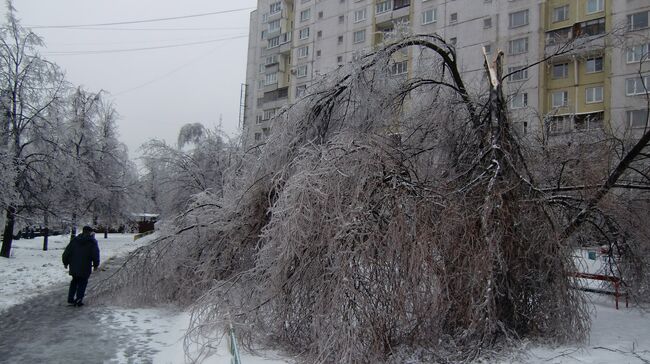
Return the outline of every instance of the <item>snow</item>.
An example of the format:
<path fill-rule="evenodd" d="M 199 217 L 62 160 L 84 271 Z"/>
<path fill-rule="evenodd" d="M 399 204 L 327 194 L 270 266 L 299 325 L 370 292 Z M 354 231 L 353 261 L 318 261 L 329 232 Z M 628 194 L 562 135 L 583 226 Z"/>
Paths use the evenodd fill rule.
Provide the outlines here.
<path fill-rule="evenodd" d="M 592 304 L 592 330 L 588 342 L 581 346 L 563 346 L 557 347 L 541 346 L 530 343 L 523 345 L 521 354 L 501 360 L 500 364 L 529 363 L 535 364 L 550 363 L 564 364 L 647 363 L 650 359 L 650 318 L 641 309 L 625 308 L 624 303 L 619 310 L 615 310 L 613 297 L 594 294 L 589 294 Z M 108 306 L 97 311 L 100 324 L 111 332 L 119 332 L 115 354 L 107 363 L 123 363 L 142 362 L 158 364 L 176 364 L 185 362 L 183 339 L 190 322 L 189 313 L 170 307 L 163 307 L 140 309 L 130 309 Z M 60 260 L 61 254 L 69 238 L 65 236 L 51 237 L 48 251 L 42 251 L 42 238 L 15 240 L 10 259 L 0 258 L 0 272 L 4 284 L 0 285 L 0 313 L 4 310 L 67 284 L 69 277 Z M 133 234 L 110 234 L 108 240 L 97 235 L 103 262 L 112 257 L 121 255 L 151 241 L 152 235 L 133 242 Z M 291 359 L 282 357 L 276 353 L 264 353 L 264 356 L 241 353 L 242 364 L 274 364 L 293 363 Z M 231 363 L 231 358 L 227 348 L 227 341 L 225 336 L 215 353 L 203 362 L 222 364 Z M 577 259 L 583 259 L 584 272 L 594 273 L 602 262 L 600 256 L 595 260 L 588 260 L 588 251 L 576 254 Z"/>

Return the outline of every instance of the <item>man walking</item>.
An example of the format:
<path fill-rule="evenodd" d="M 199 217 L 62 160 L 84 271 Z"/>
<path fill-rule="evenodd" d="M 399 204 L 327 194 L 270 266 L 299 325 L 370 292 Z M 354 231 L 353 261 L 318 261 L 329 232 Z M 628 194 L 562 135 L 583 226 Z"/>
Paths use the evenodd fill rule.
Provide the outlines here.
<path fill-rule="evenodd" d="M 91 270 L 97 270 L 100 262 L 100 254 L 98 244 L 94 236 L 94 232 L 92 228 L 88 226 L 84 226 L 81 234 L 74 237 L 65 249 L 62 256 L 62 260 L 65 268 L 69 267 L 69 273 L 72 277 L 68 295 L 68 304 L 79 307 L 83 305 L 83 300 L 89 277 L 91 274 Z"/>

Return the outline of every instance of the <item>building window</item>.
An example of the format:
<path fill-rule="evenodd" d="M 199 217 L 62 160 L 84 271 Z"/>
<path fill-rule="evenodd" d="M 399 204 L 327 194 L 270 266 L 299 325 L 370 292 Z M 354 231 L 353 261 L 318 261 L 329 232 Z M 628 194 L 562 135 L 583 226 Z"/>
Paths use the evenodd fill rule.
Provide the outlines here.
<path fill-rule="evenodd" d="M 311 9 L 306 9 L 300 12 L 300 21 L 303 22 L 309 20 L 311 17 Z"/>
<path fill-rule="evenodd" d="M 403 61 L 399 62 L 396 62 L 391 65 L 390 70 L 390 74 L 393 75 L 397 75 L 406 74 L 408 71 L 408 61 Z"/>
<path fill-rule="evenodd" d="M 282 6 L 281 2 L 275 2 L 270 4 L 270 10 L 269 14 L 273 14 L 281 12 L 282 8 Z"/>
<path fill-rule="evenodd" d="M 586 88 L 586 103 L 599 103 L 603 101 L 603 89 L 602 85 L 597 87 L 590 87 Z"/>
<path fill-rule="evenodd" d="M 277 109 L 273 108 L 274 109 L 268 109 L 263 111 L 263 114 L 262 119 L 265 120 L 269 120 L 274 116 L 275 116 Z"/>
<path fill-rule="evenodd" d="M 355 23 L 360 22 L 366 20 L 367 16 L 367 9 L 365 8 L 361 9 L 354 12 L 354 21 Z"/>
<path fill-rule="evenodd" d="M 561 116 L 551 117 L 548 122 L 548 129 L 550 134 L 554 134 L 565 133 L 570 132 L 572 128 L 572 116 L 568 115 Z"/>
<path fill-rule="evenodd" d="M 508 70 L 509 75 L 510 73 L 509 80 L 512 81 L 520 81 L 528 79 L 528 69 L 523 66 L 516 66 L 514 67 L 509 67 Z"/>
<path fill-rule="evenodd" d="M 633 14 L 627 16 L 628 22 L 628 30 L 633 31 L 641 29 L 648 28 L 649 24 L 648 16 L 649 12 L 647 11 Z"/>
<path fill-rule="evenodd" d="M 509 26 L 510 28 L 514 28 L 524 26 L 528 24 L 529 22 L 529 12 L 528 10 L 524 10 L 522 11 L 515 12 L 509 14 Z"/>
<path fill-rule="evenodd" d="M 575 115 L 573 120 L 574 124 L 574 129 L 580 131 L 597 130 L 602 129 L 604 117 L 604 112 L 597 112 L 594 113 Z"/>
<path fill-rule="evenodd" d="M 256 142 L 257 141 L 261 141 L 261 137 L 262 135 L 263 134 L 259 133 L 256 132 L 254 136 Z"/>
<path fill-rule="evenodd" d="M 297 67 L 296 73 L 296 77 L 299 78 L 305 77 L 307 76 L 307 72 L 308 66 L 306 65 L 301 65 Z"/>
<path fill-rule="evenodd" d="M 569 69 L 569 64 L 567 63 L 562 63 L 560 64 L 554 64 L 552 67 L 552 78 L 555 79 L 559 79 L 566 78 L 568 77 Z"/>
<path fill-rule="evenodd" d="M 639 95 L 648 93 L 648 87 L 650 87 L 650 76 L 646 76 L 644 77 L 639 77 L 626 79 L 626 95 L 630 96 L 635 95 Z"/>
<path fill-rule="evenodd" d="M 316 57 L 320 57 L 321 55 L 321 50 L 317 50 L 316 53 Z"/>
<path fill-rule="evenodd" d="M 323 11 L 319 11 L 318 14 L 318 19 L 323 19 L 324 15 Z"/>
<path fill-rule="evenodd" d="M 556 91 L 558 92 L 553 92 L 551 97 L 552 101 L 552 107 L 555 108 L 564 107 L 568 105 L 568 91 Z"/>
<path fill-rule="evenodd" d="M 456 13 L 451 13 L 450 18 L 450 23 L 456 23 L 458 20 L 458 14 Z"/>
<path fill-rule="evenodd" d="M 265 59 L 265 64 L 263 65 L 267 66 L 272 65 L 278 63 L 278 56 L 277 54 L 275 55 L 267 56 Z"/>
<path fill-rule="evenodd" d="M 487 54 L 491 54 L 492 53 L 491 48 L 492 50 L 492 45 L 491 44 L 487 44 L 483 45 L 483 47 L 485 50 L 486 55 Z"/>
<path fill-rule="evenodd" d="M 299 39 L 303 40 L 308 38 L 309 36 L 309 31 L 310 33 L 309 27 L 305 28 L 304 28 L 300 30 L 299 31 Z"/>
<path fill-rule="evenodd" d="M 338 36 L 337 41 L 337 42 L 339 45 L 343 44 L 344 38 L 342 35 Z"/>
<path fill-rule="evenodd" d="M 640 62 L 643 60 L 649 60 L 649 55 L 648 53 L 650 46 L 649 44 L 643 44 L 641 45 L 637 45 L 630 47 L 626 48 L 626 53 L 627 63 L 635 63 Z"/>
<path fill-rule="evenodd" d="M 513 109 L 518 109 L 526 107 L 528 104 L 528 94 L 526 93 L 516 93 L 518 94 L 511 95 L 510 102 L 510 108 Z"/>
<path fill-rule="evenodd" d="M 553 22 L 559 22 L 567 20 L 569 17 L 569 5 L 565 5 L 563 6 L 557 7 L 553 9 L 553 16 L 552 18 Z"/>
<path fill-rule="evenodd" d="M 268 23 L 268 33 L 272 33 L 280 31 L 280 20 L 278 19 L 279 20 L 275 20 Z"/>
<path fill-rule="evenodd" d="M 586 72 L 589 73 L 593 73 L 602 72 L 603 70 L 603 59 L 600 55 L 599 57 L 588 58 L 586 62 Z"/>
<path fill-rule="evenodd" d="M 381 1 L 376 4 L 376 14 L 378 14 L 386 12 L 391 10 L 391 1 L 389 0 L 384 0 L 386 1 Z"/>
<path fill-rule="evenodd" d="M 648 126 L 648 109 L 640 109 L 638 110 L 631 110 L 626 112 L 627 116 L 627 121 L 628 127 L 633 128 L 644 128 Z"/>
<path fill-rule="evenodd" d="M 280 38 L 279 36 L 275 36 L 277 37 L 269 38 L 267 42 L 268 42 L 267 48 L 273 48 L 279 46 L 280 42 Z"/>
<path fill-rule="evenodd" d="M 425 11 L 422 13 L 422 25 L 434 23 L 436 20 L 436 10 L 434 9 L 430 9 Z"/>
<path fill-rule="evenodd" d="M 343 24 L 345 21 L 345 17 L 344 15 L 340 15 L 338 18 L 338 20 L 339 24 Z"/>
<path fill-rule="evenodd" d="M 394 4 L 393 9 L 398 9 L 410 6 L 410 0 L 394 0 Z"/>
<path fill-rule="evenodd" d="M 548 45 L 561 44 L 568 41 L 572 33 L 572 27 L 568 27 L 560 29 L 546 32 L 546 44 Z"/>
<path fill-rule="evenodd" d="M 318 30 L 320 31 L 317 31 L 317 38 L 320 39 L 322 38 L 322 31 Z"/>
<path fill-rule="evenodd" d="M 526 37 L 524 38 L 520 38 L 509 41 L 509 45 L 508 49 L 510 55 L 519 54 L 525 53 L 528 52 L 528 38 Z"/>
<path fill-rule="evenodd" d="M 309 46 L 308 45 L 298 48 L 297 53 L 297 58 L 304 58 L 308 56 L 309 52 Z"/>
<path fill-rule="evenodd" d="M 266 38 L 267 32 L 268 31 L 265 30 L 261 31 L 261 35 L 260 39 L 263 40 Z"/>
<path fill-rule="evenodd" d="M 361 43 L 365 41 L 366 33 L 365 29 L 363 30 L 355 31 L 353 34 L 353 42 L 356 43 Z"/>
<path fill-rule="evenodd" d="M 606 0 L 587 0 L 587 10 L 586 8 L 587 14 L 589 14 L 603 11 L 604 9 L 604 1 Z"/>
<path fill-rule="evenodd" d="M 491 17 L 489 18 L 484 18 L 483 21 L 483 28 L 486 29 L 491 28 L 492 26 L 492 19 Z"/>
<path fill-rule="evenodd" d="M 450 37 L 449 43 L 450 45 L 455 46 L 457 45 L 457 37 L 452 37 L 451 39 Z"/>
<path fill-rule="evenodd" d="M 343 62 L 343 56 L 337 56 L 337 62 L 338 64 L 342 64 Z"/>
<path fill-rule="evenodd" d="M 266 69 L 265 65 L 263 64 L 261 64 L 259 68 L 259 72 L 262 73 L 264 73 Z"/>
<path fill-rule="evenodd" d="M 606 25 L 605 18 L 597 19 L 580 23 L 576 26 L 576 35 L 593 36 L 604 34 L 606 31 Z"/>
<path fill-rule="evenodd" d="M 307 89 L 306 85 L 301 85 L 296 87 L 296 91 L 295 93 L 297 98 L 304 96 L 306 93 L 306 89 Z"/>
<path fill-rule="evenodd" d="M 265 79 L 265 85 L 272 85 L 277 83 L 277 73 L 275 72 L 273 73 L 266 74 Z"/>

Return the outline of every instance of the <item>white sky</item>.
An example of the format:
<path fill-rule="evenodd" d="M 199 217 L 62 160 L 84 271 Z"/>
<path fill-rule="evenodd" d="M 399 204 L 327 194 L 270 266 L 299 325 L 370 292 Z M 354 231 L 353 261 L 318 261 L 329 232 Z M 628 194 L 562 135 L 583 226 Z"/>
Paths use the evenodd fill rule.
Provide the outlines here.
<path fill-rule="evenodd" d="M 14 6 L 23 26 L 30 27 L 44 39 L 47 48 L 42 51 L 45 58 L 56 63 L 65 71 L 67 80 L 76 86 L 81 85 L 89 91 L 105 90 L 109 92 L 121 117 L 119 121 L 120 139 L 128 146 L 131 157 L 136 157 L 141 144 L 152 138 L 163 139 L 174 144 L 180 127 L 186 123 L 202 122 L 208 129 L 218 125 L 221 114 L 223 130 L 230 135 L 237 133 L 240 101 L 240 86 L 245 80 L 249 17 L 257 0 L 218 1 L 211 0 L 14 0 Z M 97 27 L 93 29 L 63 28 L 38 28 L 34 26 L 97 24 L 165 18 L 224 11 L 244 8 L 248 10 L 199 17 L 146 23 Z M 64 55 L 54 52 L 70 52 L 154 47 L 215 40 L 235 37 L 239 38 L 197 45 L 141 51 Z M 153 30 L 109 30 L 116 28 L 157 29 Z M 2 14 L 7 13 L 2 2 Z"/>

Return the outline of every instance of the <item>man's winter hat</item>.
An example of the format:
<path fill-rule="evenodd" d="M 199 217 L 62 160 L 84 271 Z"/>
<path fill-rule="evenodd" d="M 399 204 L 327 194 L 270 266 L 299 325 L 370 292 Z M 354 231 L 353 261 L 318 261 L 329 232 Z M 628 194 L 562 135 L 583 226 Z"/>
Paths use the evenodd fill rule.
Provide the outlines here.
<path fill-rule="evenodd" d="M 94 231 L 92 227 L 88 226 L 84 226 L 82 230 L 85 233 L 90 233 Z"/>

